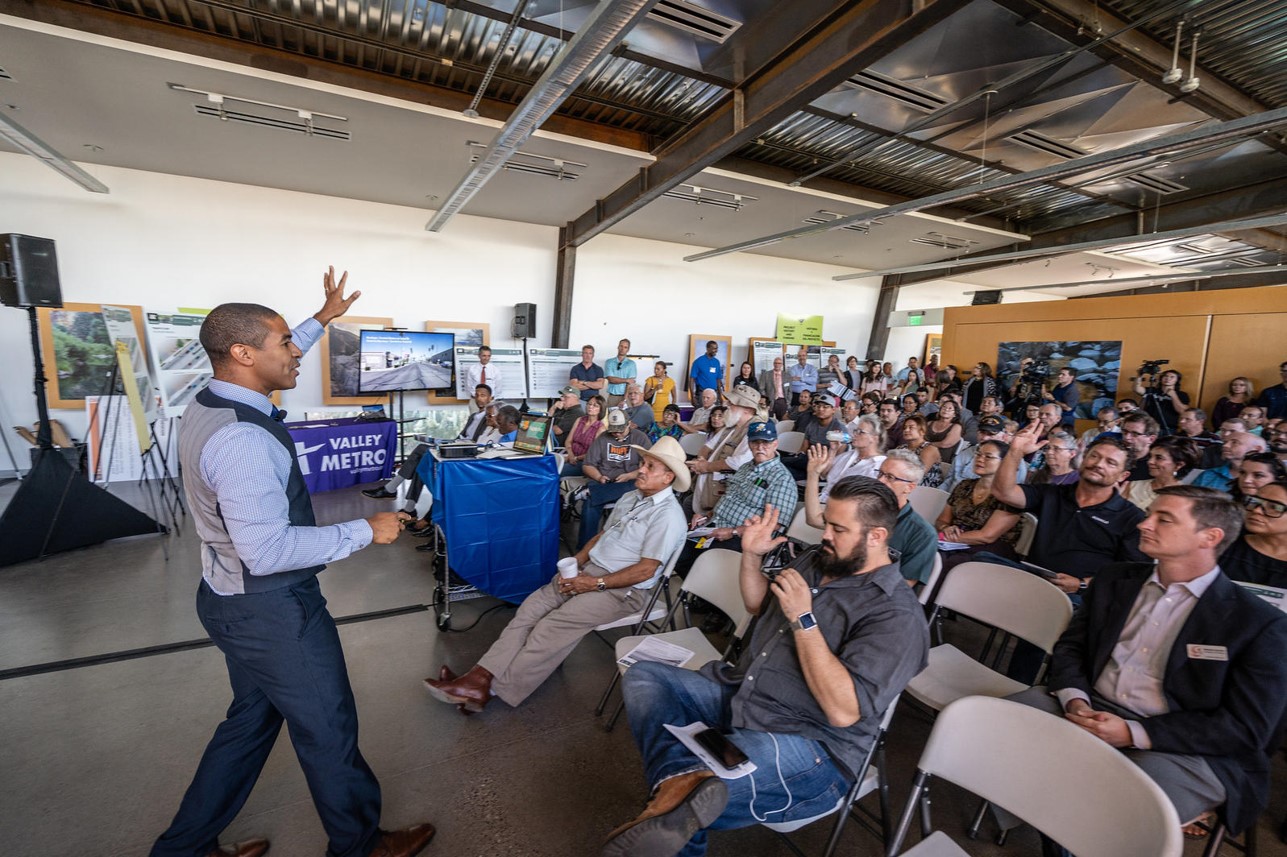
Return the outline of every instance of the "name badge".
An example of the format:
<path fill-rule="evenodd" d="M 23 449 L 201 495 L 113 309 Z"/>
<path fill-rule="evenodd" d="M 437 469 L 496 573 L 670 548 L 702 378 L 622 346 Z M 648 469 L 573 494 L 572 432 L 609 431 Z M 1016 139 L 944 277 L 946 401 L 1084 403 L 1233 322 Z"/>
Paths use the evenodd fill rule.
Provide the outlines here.
<path fill-rule="evenodd" d="M 1189 644 L 1186 646 L 1189 659 L 1217 661 L 1228 661 L 1228 652 L 1226 647 L 1213 645 Z"/>
<path fill-rule="evenodd" d="M 716 373 L 716 370 L 713 366 L 708 368 L 708 372 L 712 373 L 712 374 Z"/>

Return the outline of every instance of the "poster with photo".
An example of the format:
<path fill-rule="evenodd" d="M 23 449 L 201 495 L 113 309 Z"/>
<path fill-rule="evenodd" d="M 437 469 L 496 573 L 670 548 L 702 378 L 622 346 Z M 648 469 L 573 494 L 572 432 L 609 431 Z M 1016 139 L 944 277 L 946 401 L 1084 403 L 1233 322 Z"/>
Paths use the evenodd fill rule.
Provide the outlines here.
<path fill-rule="evenodd" d="M 486 381 L 493 389 L 494 398 L 504 401 L 521 401 L 528 396 L 524 356 L 521 348 L 492 348 L 488 368 L 491 375 Z M 473 395 L 473 390 L 469 389 L 470 367 L 479 367 L 478 353 L 480 349 L 479 345 L 463 346 L 458 344 L 455 348 L 456 395 L 458 399 L 467 400 Z"/>
<path fill-rule="evenodd" d="M 388 401 L 386 395 L 360 395 L 358 388 L 360 330 L 379 330 L 391 327 L 393 323 L 392 317 L 364 317 L 347 315 L 328 324 L 326 332 L 318 344 L 324 369 L 322 378 L 323 386 L 323 403 L 331 405 L 347 405 L 382 404 Z"/>
<path fill-rule="evenodd" d="M 750 342 L 751 361 L 755 369 L 757 378 L 761 372 L 772 370 L 774 359 L 783 358 L 785 367 L 785 347 L 782 342 L 775 340 L 767 340 L 752 338 Z"/>
<path fill-rule="evenodd" d="M 36 308 L 41 346 L 41 354 L 50 382 L 47 389 L 48 406 L 55 409 L 81 409 L 87 396 L 108 394 L 107 386 L 117 361 L 113 338 L 104 315 L 104 305 L 88 303 L 67 303 L 61 308 Z M 136 343 L 145 339 L 142 307 L 117 305 L 115 309 L 129 313 Z M 113 325 L 119 334 L 122 326 L 114 320 Z M 149 380 L 145 388 L 151 391 L 153 386 Z"/>
<path fill-rule="evenodd" d="M 428 333 L 451 333 L 455 338 L 455 346 L 476 348 L 485 344 L 490 344 L 490 323 L 426 320 L 423 329 Z M 429 404 L 457 404 L 468 400 L 468 395 L 461 399 L 455 382 L 449 392 L 428 392 L 428 400 Z M 462 374 L 463 370 L 457 366 L 457 375 Z"/>
<path fill-rule="evenodd" d="M 157 386 L 160 396 L 163 417 L 180 417 L 192 399 L 208 382 L 212 376 L 212 368 L 208 357 L 199 340 L 199 331 L 206 314 L 205 310 L 188 310 L 172 313 L 146 312 L 148 341 L 157 375 Z"/>
<path fill-rule="evenodd" d="M 1099 409 L 1114 404 L 1121 364 L 1122 343 L 1118 341 L 1043 341 L 1039 342 L 999 342 L 996 377 L 1008 394 L 1010 386 L 1020 379 L 1020 362 L 1027 357 L 1034 360 L 1030 370 L 1034 385 L 1040 379 L 1045 389 L 1049 389 L 1056 383 L 1059 370 L 1066 367 L 1076 371 L 1080 402 L 1075 412 L 1076 419 L 1093 419 Z"/>

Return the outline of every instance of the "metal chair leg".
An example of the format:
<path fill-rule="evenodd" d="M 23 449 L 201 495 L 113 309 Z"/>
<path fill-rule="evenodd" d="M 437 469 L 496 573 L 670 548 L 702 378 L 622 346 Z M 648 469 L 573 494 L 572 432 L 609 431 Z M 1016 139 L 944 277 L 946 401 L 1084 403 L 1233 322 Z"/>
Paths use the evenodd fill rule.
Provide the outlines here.
<path fill-rule="evenodd" d="M 611 694 L 620 680 L 621 674 L 619 669 L 616 668 L 614 663 L 614 673 L 595 710 L 595 715 L 598 716 L 602 715 Z"/>
<path fill-rule="evenodd" d="M 624 699 L 621 699 L 618 703 L 613 713 L 604 728 L 606 732 L 611 732 L 624 709 Z"/>
<path fill-rule="evenodd" d="M 990 804 L 988 800 L 982 800 L 973 818 L 967 833 L 969 839 L 974 840 L 978 838 L 979 832 L 983 821 Z"/>

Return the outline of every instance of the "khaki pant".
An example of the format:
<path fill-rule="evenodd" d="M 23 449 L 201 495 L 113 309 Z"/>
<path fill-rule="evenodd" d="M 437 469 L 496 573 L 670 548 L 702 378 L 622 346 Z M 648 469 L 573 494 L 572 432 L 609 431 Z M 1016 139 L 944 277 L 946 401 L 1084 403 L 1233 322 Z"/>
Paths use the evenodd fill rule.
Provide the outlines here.
<path fill-rule="evenodd" d="M 593 591 L 575 596 L 559 594 L 557 574 L 550 583 L 535 591 L 524 600 L 514 617 L 478 664 L 493 675 L 491 687 L 494 694 L 511 706 L 520 705 L 557 668 L 585 636 L 599 625 L 629 616 L 642 610 L 651 592 L 632 588 L 609 589 L 602 592 Z M 609 573 L 590 562 L 582 571 L 583 575 L 598 577 Z"/>
<path fill-rule="evenodd" d="M 624 399 L 624 395 L 617 395 L 606 393 L 603 393 L 607 408 L 611 408 L 620 406 Z"/>

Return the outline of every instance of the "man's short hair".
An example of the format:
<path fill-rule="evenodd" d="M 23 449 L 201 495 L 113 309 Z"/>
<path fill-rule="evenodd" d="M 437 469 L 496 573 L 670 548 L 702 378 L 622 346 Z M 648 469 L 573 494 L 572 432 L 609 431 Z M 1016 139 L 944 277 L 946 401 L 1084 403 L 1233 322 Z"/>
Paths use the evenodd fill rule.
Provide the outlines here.
<path fill-rule="evenodd" d="M 516 407 L 511 405 L 505 405 L 497 409 L 497 420 L 504 420 L 516 426 L 520 423 L 521 417 L 520 413 Z"/>
<path fill-rule="evenodd" d="M 884 398 L 879 401 L 878 406 L 890 405 L 896 409 L 900 407 L 899 400 L 892 398 Z"/>
<path fill-rule="evenodd" d="M 630 340 L 626 338 L 622 338 L 619 343 L 624 342 L 627 346 L 627 348 L 631 347 L 632 344 Z"/>
<path fill-rule="evenodd" d="M 595 351 L 594 345 L 587 344 L 583 345 L 581 350 L 583 351 L 587 349 L 593 352 Z"/>
<path fill-rule="evenodd" d="M 1129 471 L 1134 465 L 1136 461 L 1135 455 L 1122 439 L 1109 435 L 1101 435 L 1089 444 L 1086 449 L 1087 453 L 1094 448 L 1102 446 L 1109 446 L 1124 453 L 1125 457 L 1124 469 Z"/>
<path fill-rule="evenodd" d="M 1153 436 L 1158 435 L 1160 429 L 1159 425 L 1155 419 L 1147 414 L 1140 412 L 1132 412 L 1125 417 L 1122 421 L 1123 427 L 1132 423 L 1143 427 L 1143 434 Z"/>
<path fill-rule="evenodd" d="M 475 386 L 475 392 L 481 390 L 485 390 L 490 397 L 493 393 L 492 387 L 489 384 L 481 383 Z"/>
<path fill-rule="evenodd" d="M 1058 371 L 1068 373 L 1073 380 L 1076 380 L 1078 374 L 1076 370 L 1068 366 L 1064 366 Z"/>
<path fill-rule="evenodd" d="M 670 413 L 681 414 L 681 410 L 679 406 L 675 404 L 671 403 L 666 405 L 663 409 L 663 413 Z"/>
<path fill-rule="evenodd" d="M 225 303 L 216 307 L 207 315 L 200 328 L 199 339 L 213 366 L 218 367 L 230 362 L 230 348 L 237 344 L 245 344 L 260 349 L 269 333 L 269 322 L 279 317 L 278 313 L 267 307 L 252 303 Z"/>
<path fill-rule="evenodd" d="M 1215 550 L 1217 556 L 1221 555 L 1236 539 L 1241 532 L 1244 520 L 1243 511 L 1228 494 L 1214 489 L 1185 484 L 1162 487 L 1156 492 L 1158 496 L 1175 496 L 1189 500 L 1191 513 L 1200 528 L 1217 528 L 1223 531 L 1224 537 Z"/>
<path fill-rule="evenodd" d="M 1138 409 L 1138 402 L 1132 398 L 1126 398 L 1118 399 L 1116 403 L 1119 406 L 1124 403 L 1132 406 Z"/>
<path fill-rule="evenodd" d="M 850 476 L 840 480 L 830 488 L 828 502 L 839 500 L 855 502 L 855 519 L 867 528 L 878 527 L 885 529 L 892 537 L 898 519 L 899 509 L 896 497 L 890 489 L 874 478 L 863 476 Z"/>
<path fill-rule="evenodd" d="M 713 340 L 709 341 L 707 341 L 705 345 L 708 347 L 712 345 L 717 345 L 717 343 Z"/>
<path fill-rule="evenodd" d="M 484 351 L 490 355 L 492 353 L 492 349 L 487 345 L 481 345 L 478 350 L 478 354 L 482 354 Z"/>
<path fill-rule="evenodd" d="M 1109 405 L 1102 408 L 1095 414 L 1097 418 L 1104 415 L 1106 412 L 1111 413 L 1114 419 L 1118 416 L 1118 410 L 1113 406 Z"/>
<path fill-rule="evenodd" d="M 907 466 L 912 475 L 908 477 L 918 483 L 923 479 L 925 472 L 925 467 L 919 456 L 909 450 L 897 448 L 886 452 L 886 459 L 900 462 Z"/>
<path fill-rule="evenodd" d="M 1198 407 L 1192 407 L 1184 410 L 1183 415 L 1192 415 L 1193 417 L 1201 422 L 1205 423 L 1208 415 L 1204 410 Z"/>

